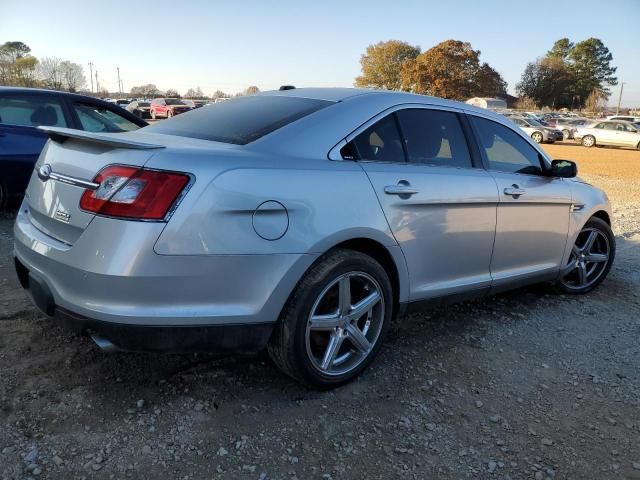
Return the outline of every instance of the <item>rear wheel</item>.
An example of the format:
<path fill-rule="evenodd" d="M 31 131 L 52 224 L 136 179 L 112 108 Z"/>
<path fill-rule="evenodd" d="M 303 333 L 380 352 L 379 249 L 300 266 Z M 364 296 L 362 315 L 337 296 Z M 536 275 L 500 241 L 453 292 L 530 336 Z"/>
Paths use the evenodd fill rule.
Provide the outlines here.
<path fill-rule="evenodd" d="M 536 130 L 531 136 L 534 142 L 539 144 L 543 142 L 543 136 L 541 132 L 537 132 Z"/>
<path fill-rule="evenodd" d="M 570 131 L 566 129 L 564 129 L 563 131 L 562 129 L 563 139 L 563 140 L 567 140 L 570 139 Z"/>
<path fill-rule="evenodd" d="M 596 145 L 596 141 L 594 136 L 590 135 L 587 135 L 582 138 L 582 145 L 588 148 L 590 148 Z"/>
<path fill-rule="evenodd" d="M 353 379 L 367 367 L 378 353 L 385 332 L 393 316 L 393 296 L 389 278 L 383 267 L 374 259 L 360 252 L 344 249 L 338 249 L 328 253 L 315 264 L 302 279 L 292 294 L 282 312 L 269 344 L 268 350 L 273 360 L 286 374 L 307 385 L 324 389 L 337 387 Z"/>
<path fill-rule="evenodd" d="M 156 114 L 155 110 L 151 110 L 150 113 L 150 115 L 151 119 L 156 120 Z"/>
<path fill-rule="evenodd" d="M 609 225 L 599 218 L 593 217 L 585 225 L 577 237 L 569 259 L 562 272 L 558 285 L 563 292 L 576 294 L 589 292 L 598 286 L 606 277 L 612 265 L 615 255 L 615 238 Z"/>
<path fill-rule="evenodd" d="M 172 118 L 173 114 L 172 110 L 168 109 L 166 113 L 167 119 Z"/>

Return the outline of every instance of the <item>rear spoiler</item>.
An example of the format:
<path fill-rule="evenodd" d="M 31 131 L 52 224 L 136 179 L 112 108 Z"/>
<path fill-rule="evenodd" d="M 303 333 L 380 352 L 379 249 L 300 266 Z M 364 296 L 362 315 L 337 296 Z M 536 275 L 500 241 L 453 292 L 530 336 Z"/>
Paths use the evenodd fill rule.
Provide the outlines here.
<path fill-rule="evenodd" d="M 54 141 L 58 143 L 64 143 L 67 139 L 72 138 L 92 143 L 97 143 L 107 145 L 116 148 L 141 149 L 154 149 L 165 148 L 164 145 L 146 143 L 130 140 L 122 136 L 122 133 L 96 133 L 59 127 L 39 126 L 38 128 L 48 133 L 49 137 Z"/>

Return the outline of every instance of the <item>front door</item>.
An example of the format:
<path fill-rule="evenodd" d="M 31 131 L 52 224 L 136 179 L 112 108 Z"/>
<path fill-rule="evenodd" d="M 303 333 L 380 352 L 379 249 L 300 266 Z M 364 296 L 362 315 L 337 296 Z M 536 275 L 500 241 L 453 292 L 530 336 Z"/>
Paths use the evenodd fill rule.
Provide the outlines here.
<path fill-rule="evenodd" d="M 476 290 L 481 292 L 488 289 L 491 283 L 490 266 L 496 223 L 496 206 L 498 199 L 495 181 L 485 170 L 473 164 L 458 111 L 415 106 L 401 109 L 382 118 L 357 136 L 351 143 L 354 154 L 370 179 L 393 233 L 405 256 L 409 271 L 411 301 Z"/>
<path fill-rule="evenodd" d="M 566 244 L 570 219 L 571 193 L 567 180 L 546 175 L 547 168 L 540 153 L 516 131 L 489 119 L 473 116 L 471 118 L 476 130 L 482 154 L 490 173 L 497 183 L 499 194 L 495 243 L 491 265 L 491 272 L 495 286 L 545 277 L 552 278 L 558 274 Z"/>

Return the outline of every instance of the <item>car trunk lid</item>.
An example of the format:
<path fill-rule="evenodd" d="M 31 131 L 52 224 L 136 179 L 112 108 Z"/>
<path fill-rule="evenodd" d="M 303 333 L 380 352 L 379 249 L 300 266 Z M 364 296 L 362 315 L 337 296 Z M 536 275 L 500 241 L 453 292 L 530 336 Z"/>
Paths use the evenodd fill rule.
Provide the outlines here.
<path fill-rule="evenodd" d="M 47 127 L 42 129 L 47 131 L 51 139 L 45 146 L 35 166 L 26 194 L 30 218 L 34 226 L 46 234 L 69 245 L 74 243 L 94 217 L 95 213 L 83 211 L 79 206 L 81 197 L 98 172 L 108 165 L 117 163 L 141 168 L 154 154 L 158 149 L 165 148 L 161 144 L 141 142 L 124 133 L 113 134 L 95 133 L 61 128 Z"/>

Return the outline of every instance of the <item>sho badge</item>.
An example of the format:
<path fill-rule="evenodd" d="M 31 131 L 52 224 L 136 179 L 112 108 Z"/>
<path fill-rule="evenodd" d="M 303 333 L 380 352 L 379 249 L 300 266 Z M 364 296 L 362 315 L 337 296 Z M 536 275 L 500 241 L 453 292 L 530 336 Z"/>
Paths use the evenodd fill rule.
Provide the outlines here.
<path fill-rule="evenodd" d="M 71 215 L 67 212 L 63 210 L 57 210 L 54 214 L 54 218 L 65 223 L 69 223 Z"/>

